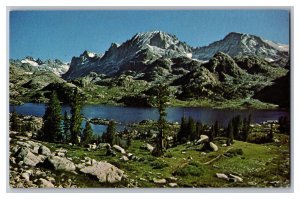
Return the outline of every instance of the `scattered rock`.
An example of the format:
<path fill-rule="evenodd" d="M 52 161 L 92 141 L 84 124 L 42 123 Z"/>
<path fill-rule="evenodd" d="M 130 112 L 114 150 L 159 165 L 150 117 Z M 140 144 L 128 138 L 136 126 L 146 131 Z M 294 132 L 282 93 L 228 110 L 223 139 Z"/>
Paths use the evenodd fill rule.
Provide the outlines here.
<path fill-rule="evenodd" d="M 74 163 L 71 161 L 65 158 L 57 156 L 50 156 L 45 160 L 44 165 L 46 167 L 52 169 L 66 171 L 72 172 L 70 171 L 75 171 L 76 168 Z"/>
<path fill-rule="evenodd" d="M 167 182 L 166 179 L 159 179 L 153 178 L 153 182 L 157 184 L 165 184 Z"/>
<path fill-rule="evenodd" d="M 43 145 L 41 145 L 38 150 L 38 153 L 46 156 L 50 156 L 51 154 L 51 150 L 47 147 Z"/>
<path fill-rule="evenodd" d="M 216 173 L 217 178 L 224 179 L 228 181 L 229 179 L 229 178 L 226 174 L 220 173 Z"/>
<path fill-rule="evenodd" d="M 100 161 L 102 162 L 97 162 L 97 163 L 79 170 L 83 173 L 92 175 L 97 177 L 99 181 L 99 182 L 103 183 L 107 182 L 108 183 L 113 183 L 120 182 L 122 179 L 124 172 L 113 165 L 109 163 Z"/>
<path fill-rule="evenodd" d="M 16 156 L 19 160 L 19 162 L 21 165 L 24 164 L 30 166 L 35 166 L 39 163 L 42 162 L 42 158 L 33 154 L 28 148 L 26 148 L 22 147 L 22 149 L 21 147 L 17 153 L 16 152 Z"/>
<path fill-rule="evenodd" d="M 29 182 L 30 180 L 30 174 L 26 172 L 25 172 L 21 174 L 21 177 L 25 179 L 25 181 Z"/>
<path fill-rule="evenodd" d="M 126 151 L 121 147 L 117 145 L 113 145 L 113 148 L 119 151 L 120 153 L 125 154 L 126 154 Z"/>
<path fill-rule="evenodd" d="M 201 156 L 204 156 L 208 154 L 204 152 L 201 152 Z"/>
<path fill-rule="evenodd" d="M 54 185 L 50 182 L 42 178 L 40 178 L 39 181 L 40 187 L 43 188 L 54 188 Z"/>
<path fill-rule="evenodd" d="M 209 142 L 210 148 L 214 151 L 218 151 L 218 146 L 212 142 Z"/>
<path fill-rule="evenodd" d="M 179 185 L 176 183 L 169 183 L 168 185 L 171 187 L 177 187 Z"/>
<path fill-rule="evenodd" d="M 166 179 L 170 182 L 174 182 L 177 181 L 177 178 L 172 176 L 171 176 Z"/>
<path fill-rule="evenodd" d="M 120 159 L 120 160 L 125 162 L 129 160 L 127 156 L 122 156 Z"/>
<path fill-rule="evenodd" d="M 200 139 L 195 143 L 197 144 L 201 144 L 209 141 L 209 137 L 206 135 L 200 135 Z"/>
<path fill-rule="evenodd" d="M 229 175 L 229 180 L 235 182 L 243 182 L 243 179 L 240 177 L 236 175 L 230 174 Z"/>
<path fill-rule="evenodd" d="M 153 151 L 155 147 L 154 147 L 151 145 L 147 143 L 148 144 L 145 144 L 140 147 L 141 149 L 145 149 L 149 151 L 150 152 L 152 152 Z"/>
<path fill-rule="evenodd" d="M 111 148 L 110 144 L 108 143 L 99 143 L 98 148 L 100 149 L 104 149 Z"/>

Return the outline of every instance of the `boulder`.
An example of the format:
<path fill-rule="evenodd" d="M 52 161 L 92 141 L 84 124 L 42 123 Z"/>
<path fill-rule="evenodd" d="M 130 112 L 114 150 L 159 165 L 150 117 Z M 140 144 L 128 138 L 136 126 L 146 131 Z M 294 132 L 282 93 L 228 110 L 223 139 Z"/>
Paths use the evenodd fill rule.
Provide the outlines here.
<path fill-rule="evenodd" d="M 148 149 L 151 153 L 154 149 L 155 148 L 151 145 L 147 143 L 146 145 L 147 151 Z"/>
<path fill-rule="evenodd" d="M 127 156 L 122 156 L 120 159 L 120 160 L 125 162 L 129 160 Z"/>
<path fill-rule="evenodd" d="M 39 156 L 34 155 L 30 150 L 30 149 L 22 147 L 23 148 L 20 148 L 16 154 L 16 156 L 19 161 L 20 162 L 18 163 L 23 162 L 23 164 L 30 166 L 35 166 L 39 163 L 43 161 L 43 160 L 44 159 Z"/>
<path fill-rule="evenodd" d="M 197 144 L 201 144 L 209 141 L 209 137 L 206 135 L 200 135 L 200 139 L 195 143 Z"/>
<path fill-rule="evenodd" d="M 117 145 L 113 145 L 113 148 L 120 152 L 120 153 L 125 154 L 126 154 L 126 151 L 121 147 Z"/>
<path fill-rule="evenodd" d="M 39 181 L 40 187 L 43 188 L 54 188 L 54 186 L 51 182 L 46 180 L 42 178 L 40 178 Z"/>
<path fill-rule="evenodd" d="M 41 145 L 38 150 L 38 153 L 46 156 L 50 156 L 51 154 L 51 150 L 47 147 L 43 145 Z"/>
<path fill-rule="evenodd" d="M 168 185 L 171 187 L 177 187 L 179 185 L 176 183 L 169 183 Z"/>
<path fill-rule="evenodd" d="M 113 165 L 109 163 L 100 161 L 96 163 L 91 166 L 83 167 L 85 168 L 80 169 L 81 172 L 87 174 L 94 176 L 96 176 L 101 183 L 116 183 L 121 181 L 124 174 L 124 172 Z"/>
<path fill-rule="evenodd" d="M 25 179 L 25 181 L 29 182 L 30 178 L 30 174 L 27 172 L 25 172 L 21 174 L 21 177 Z"/>
<path fill-rule="evenodd" d="M 243 182 L 243 179 L 240 177 L 236 175 L 230 174 L 229 175 L 229 180 L 235 182 Z"/>
<path fill-rule="evenodd" d="M 167 183 L 166 179 L 161 179 L 153 178 L 153 182 L 157 184 L 163 184 Z"/>
<path fill-rule="evenodd" d="M 74 163 L 71 161 L 63 157 L 55 156 L 50 156 L 45 160 L 44 165 L 45 167 L 56 170 L 68 171 L 70 172 L 75 171 L 76 168 Z"/>
<path fill-rule="evenodd" d="M 212 142 L 209 142 L 209 144 L 210 148 L 214 151 L 218 151 L 218 146 Z"/>
<path fill-rule="evenodd" d="M 106 149 L 111 148 L 111 145 L 108 143 L 99 143 L 98 148 L 101 149 Z"/>
<path fill-rule="evenodd" d="M 226 174 L 220 173 L 216 173 L 216 177 L 222 179 L 224 179 L 228 181 L 229 179 L 229 178 Z"/>
<path fill-rule="evenodd" d="M 147 150 L 151 152 L 153 151 L 155 147 L 154 147 L 151 145 L 147 143 L 148 144 L 144 144 L 139 148 Z"/>

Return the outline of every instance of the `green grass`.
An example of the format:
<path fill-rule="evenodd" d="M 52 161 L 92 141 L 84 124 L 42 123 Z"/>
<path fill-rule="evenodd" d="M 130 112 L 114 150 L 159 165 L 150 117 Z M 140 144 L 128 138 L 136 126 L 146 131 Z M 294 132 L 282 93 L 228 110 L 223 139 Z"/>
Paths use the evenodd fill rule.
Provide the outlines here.
<path fill-rule="evenodd" d="M 289 148 L 288 143 L 255 144 L 239 141 L 235 141 L 228 153 L 234 154 L 232 155 L 223 155 L 229 148 L 219 146 L 219 151 L 207 153 L 206 155 L 201 155 L 201 152 L 194 150 L 198 147 L 184 144 L 167 150 L 164 156 L 160 157 L 154 157 L 146 150 L 139 148 L 145 143 L 140 140 L 133 140 L 132 144 L 126 151 L 132 153 L 136 156 L 141 158 L 141 161 L 131 161 L 123 162 L 118 159 L 123 155 L 117 153 L 116 157 L 105 156 L 106 150 L 89 151 L 85 148 L 56 144 L 46 144 L 53 150 L 60 147 L 68 149 L 67 156 L 72 158 L 74 163 L 79 163 L 82 158 L 89 157 L 99 161 L 106 161 L 125 171 L 128 178 L 136 182 L 139 187 L 163 187 L 153 182 L 154 178 L 160 179 L 163 178 L 168 179 L 173 176 L 179 179 L 175 182 L 181 187 L 247 187 L 251 186 L 260 187 L 266 187 L 270 186 L 269 182 L 274 181 L 279 181 L 281 186 L 289 186 L 289 166 L 286 165 L 289 157 Z M 235 183 L 216 178 L 216 173 L 235 174 L 241 176 L 244 180 L 243 182 Z M 210 164 L 204 164 L 218 156 L 221 155 L 221 157 Z M 275 134 L 279 139 L 286 140 L 287 136 Z M 78 178 L 84 184 L 86 177 Z M 98 184 L 99 188 L 105 185 Z M 120 188 L 125 185 L 119 184 Z M 94 187 L 98 183 L 91 185 Z"/>

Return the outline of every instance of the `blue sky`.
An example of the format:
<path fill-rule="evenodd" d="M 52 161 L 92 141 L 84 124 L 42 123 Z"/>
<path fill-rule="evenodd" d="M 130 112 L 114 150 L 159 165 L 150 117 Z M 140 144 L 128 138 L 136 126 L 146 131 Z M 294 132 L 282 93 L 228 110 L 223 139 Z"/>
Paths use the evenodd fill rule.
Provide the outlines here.
<path fill-rule="evenodd" d="M 66 61 L 70 61 L 73 56 L 78 56 L 85 50 L 92 51 L 98 53 L 104 53 L 112 42 L 121 43 L 129 39 L 134 35 L 139 32 L 158 30 L 164 31 L 175 35 L 181 40 L 193 47 L 207 45 L 221 39 L 230 32 L 240 32 L 252 34 L 260 36 L 266 39 L 285 44 L 289 44 L 289 12 L 285 10 L 184 10 L 186 11 L 149 10 L 131 11 L 118 11 L 12 11 L 10 14 L 10 58 L 19 59 L 26 57 L 28 55 L 35 58 L 48 59 L 53 59 L 57 58 Z"/>

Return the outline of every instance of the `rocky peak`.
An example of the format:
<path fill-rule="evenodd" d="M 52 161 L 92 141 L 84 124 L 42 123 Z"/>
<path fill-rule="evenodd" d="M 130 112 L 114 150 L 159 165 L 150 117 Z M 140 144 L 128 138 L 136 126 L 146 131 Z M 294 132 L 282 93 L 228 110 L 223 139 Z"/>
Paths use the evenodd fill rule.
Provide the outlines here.
<path fill-rule="evenodd" d="M 197 59 L 203 60 L 207 60 L 213 57 L 216 53 L 220 51 L 225 53 L 233 57 L 235 56 L 252 55 L 271 60 L 275 60 L 283 58 L 286 59 L 288 55 L 285 50 L 286 46 L 265 40 L 263 38 L 253 35 L 242 33 L 232 32 L 227 35 L 221 40 L 214 42 L 210 45 L 193 49 L 193 57 Z"/>

